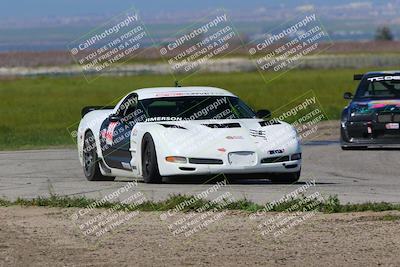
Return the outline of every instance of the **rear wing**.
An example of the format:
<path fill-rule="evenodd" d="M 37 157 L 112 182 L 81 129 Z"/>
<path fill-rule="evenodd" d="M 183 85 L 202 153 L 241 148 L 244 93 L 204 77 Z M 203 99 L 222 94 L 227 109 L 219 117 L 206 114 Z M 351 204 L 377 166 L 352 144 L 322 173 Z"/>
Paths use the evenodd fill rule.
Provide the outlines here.
<path fill-rule="evenodd" d="M 354 74 L 353 80 L 354 78 L 355 82 L 357 80 L 362 80 L 362 79 L 364 75 L 365 74 Z"/>
<path fill-rule="evenodd" d="M 112 109 L 114 109 L 114 106 L 86 106 L 88 107 L 84 107 L 81 111 L 81 116 L 82 118 L 88 113 L 95 110 Z"/>

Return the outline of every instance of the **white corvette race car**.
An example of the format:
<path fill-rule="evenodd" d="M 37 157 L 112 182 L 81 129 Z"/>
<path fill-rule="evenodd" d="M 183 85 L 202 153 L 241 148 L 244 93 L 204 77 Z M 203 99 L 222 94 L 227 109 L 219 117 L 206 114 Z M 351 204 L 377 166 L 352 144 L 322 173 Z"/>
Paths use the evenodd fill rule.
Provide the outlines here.
<path fill-rule="evenodd" d="M 215 175 L 223 174 L 229 177 L 254 178 L 268 178 L 274 182 L 291 183 L 299 180 L 301 168 L 301 148 L 296 130 L 289 124 L 280 121 L 261 119 L 270 116 L 270 112 L 266 110 L 255 112 L 236 96 L 223 89 L 208 87 L 165 87 L 136 90 L 127 95 L 114 107 L 85 107 L 82 111 L 82 118 L 78 129 L 77 140 L 79 156 L 86 178 L 91 181 L 112 180 L 117 176 L 142 178 L 146 183 L 161 183 L 162 177 L 171 176 Z"/>

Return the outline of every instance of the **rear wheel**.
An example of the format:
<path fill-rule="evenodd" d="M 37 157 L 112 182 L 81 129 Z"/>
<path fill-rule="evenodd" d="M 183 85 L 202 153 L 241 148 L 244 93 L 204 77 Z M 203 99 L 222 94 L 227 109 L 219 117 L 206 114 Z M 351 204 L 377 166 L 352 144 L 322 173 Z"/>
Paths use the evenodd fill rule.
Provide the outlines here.
<path fill-rule="evenodd" d="M 145 135 L 142 142 L 142 168 L 143 178 L 145 183 L 162 183 L 162 177 L 160 176 L 158 166 L 156 152 L 154 142 L 150 134 L 145 134 Z"/>
<path fill-rule="evenodd" d="M 301 171 L 297 171 L 299 172 L 292 173 L 278 174 L 273 177 L 270 179 L 272 183 L 281 184 L 291 184 L 296 182 L 299 180 L 301 173 Z"/>
<path fill-rule="evenodd" d="M 97 151 L 96 144 L 93 133 L 90 131 L 85 134 L 85 136 L 83 150 L 83 168 L 85 176 L 88 181 L 112 181 L 116 178 L 102 175 L 99 165 L 99 160 L 97 155 Z"/>

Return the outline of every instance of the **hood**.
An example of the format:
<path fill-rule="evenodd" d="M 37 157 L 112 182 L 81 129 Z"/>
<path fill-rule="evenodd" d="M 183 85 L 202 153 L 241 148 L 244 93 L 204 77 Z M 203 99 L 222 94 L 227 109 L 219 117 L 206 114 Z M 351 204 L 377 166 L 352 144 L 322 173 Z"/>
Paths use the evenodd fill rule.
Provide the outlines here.
<path fill-rule="evenodd" d="M 242 151 L 245 149 L 252 151 L 282 149 L 292 142 L 297 144 L 297 133 L 293 126 L 284 122 L 271 123 L 258 119 L 236 119 L 234 120 L 205 120 L 156 122 L 162 129 L 162 135 L 165 141 L 168 145 L 169 149 L 174 150 L 181 155 L 187 154 L 184 152 L 194 153 L 200 156 L 206 149 L 209 156 L 209 150 L 217 152 Z"/>
<path fill-rule="evenodd" d="M 388 99 L 386 100 L 374 100 L 356 101 L 352 102 L 350 106 L 350 112 L 354 114 L 369 114 L 379 112 L 400 112 L 400 99 Z"/>

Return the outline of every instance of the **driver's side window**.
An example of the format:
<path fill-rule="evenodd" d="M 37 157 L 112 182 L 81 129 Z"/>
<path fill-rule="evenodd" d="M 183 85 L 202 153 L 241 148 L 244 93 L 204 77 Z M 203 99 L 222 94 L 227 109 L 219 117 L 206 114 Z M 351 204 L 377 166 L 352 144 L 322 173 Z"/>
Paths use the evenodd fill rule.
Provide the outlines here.
<path fill-rule="evenodd" d="M 133 120 L 135 115 L 135 111 L 137 107 L 138 98 L 136 93 L 135 93 L 126 97 L 124 101 L 121 104 L 118 110 L 116 115 L 117 115 L 124 121 L 129 121 Z"/>

